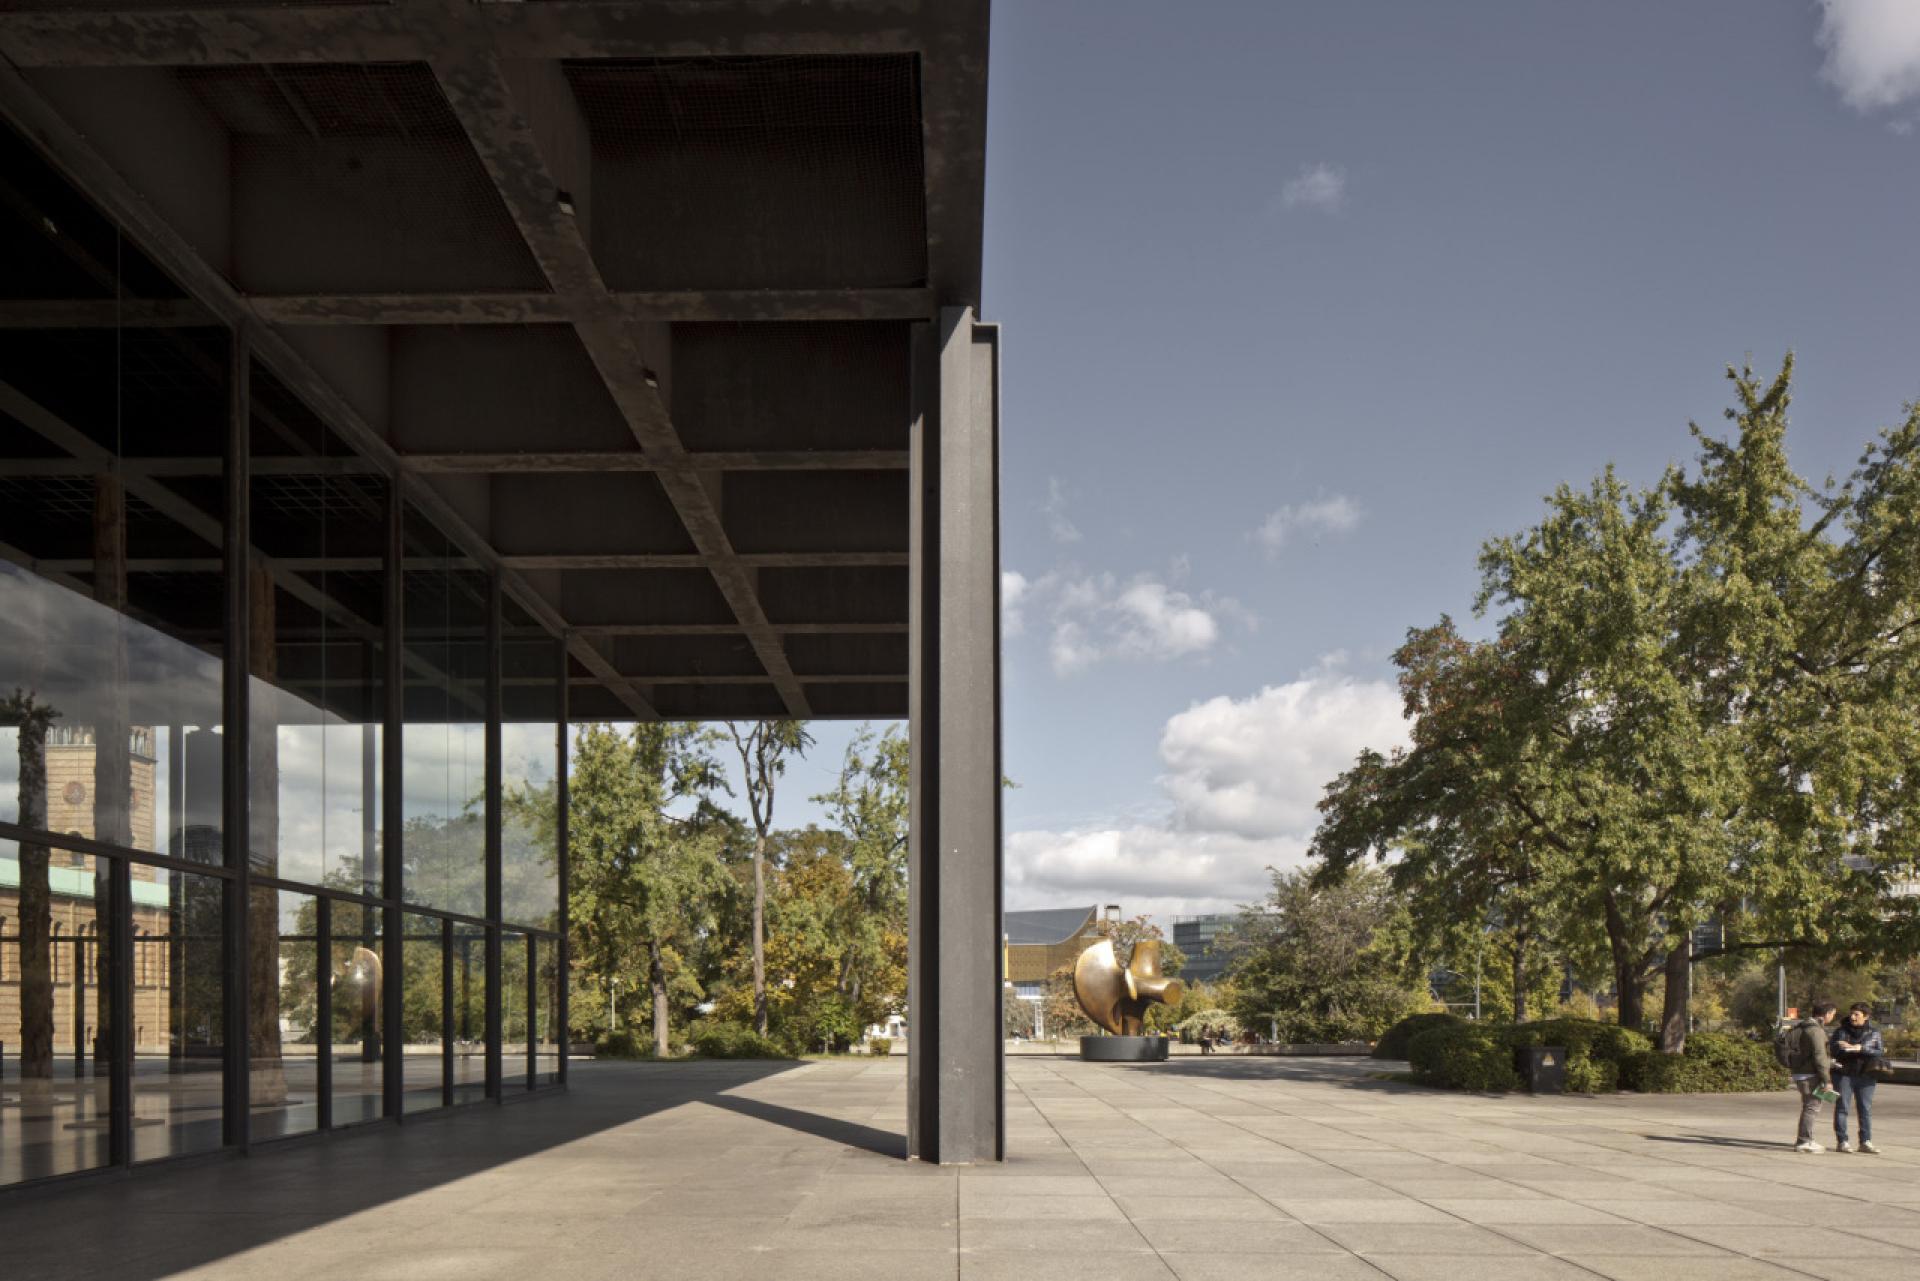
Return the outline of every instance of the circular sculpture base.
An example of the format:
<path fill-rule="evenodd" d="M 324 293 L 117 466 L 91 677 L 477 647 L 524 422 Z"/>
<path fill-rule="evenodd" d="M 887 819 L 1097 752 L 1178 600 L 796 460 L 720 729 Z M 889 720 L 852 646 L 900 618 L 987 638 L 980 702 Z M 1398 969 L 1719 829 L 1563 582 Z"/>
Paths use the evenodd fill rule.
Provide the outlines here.
<path fill-rule="evenodd" d="M 1169 1039 L 1161 1036 L 1082 1036 L 1080 1040 L 1080 1056 L 1084 1062 L 1150 1062 L 1165 1061 L 1169 1054 Z"/>

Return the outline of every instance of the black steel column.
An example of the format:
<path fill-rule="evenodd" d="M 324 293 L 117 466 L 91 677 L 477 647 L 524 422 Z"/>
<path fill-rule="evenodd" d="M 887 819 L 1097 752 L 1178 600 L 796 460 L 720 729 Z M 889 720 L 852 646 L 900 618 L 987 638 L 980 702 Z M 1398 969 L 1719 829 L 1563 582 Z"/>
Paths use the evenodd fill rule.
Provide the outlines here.
<path fill-rule="evenodd" d="M 975 323 L 971 308 L 944 308 L 937 325 L 915 325 L 913 349 L 914 421 L 911 444 L 909 650 L 910 758 L 909 1154 L 945 1164 L 997 1160 L 1005 1156 L 1001 1009 L 1001 761 L 999 715 L 998 329 Z"/>
<path fill-rule="evenodd" d="M 380 995 L 383 1102 L 385 1116 L 398 1120 L 403 1114 L 404 1072 L 404 946 L 400 903 L 404 892 L 403 829 L 403 743 L 405 707 L 404 669 L 405 531 L 405 503 L 398 477 L 390 484 L 386 557 L 386 641 L 384 669 L 385 715 L 382 758 L 382 887 L 383 975 Z"/>
<path fill-rule="evenodd" d="M 96 978 L 110 993 L 108 1039 L 109 1073 L 110 1163 L 118 1165 L 132 1164 L 132 1075 L 135 1038 L 134 1031 L 133 935 L 130 864 L 124 859 L 112 858 L 107 882 L 109 901 L 106 972 Z"/>
<path fill-rule="evenodd" d="M 223 553 L 226 606 L 223 677 L 222 790 L 222 838 L 225 866 L 234 874 L 223 884 L 224 1048 L 224 1142 L 245 1152 L 249 1143 L 250 1067 L 248 1015 L 248 915 L 250 882 L 249 786 L 250 478 L 250 344 L 245 326 L 235 326 L 230 337 L 230 394 L 226 470 L 226 520 Z"/>
<path fill-rule="evenodd" d="M 451 918 L 443 918 L 441 925 L 442 1076 L 442 1106 L 452 1106 L 455 1101 L 455 1064 L 453 954 L 455 927 Z"/>
<path fill-rule="evenodd" d="M 333 1061 L 333 1041 L 331 946 L 332 928 L 331 899 L 322 894 L 316 898 L 316 1011 L 315 1020 L 317 1127 L 322 1130 L 332 1129 Z"/>
<path fill-rule="evenodd" d="M 501 917 L 502 913 L 502 798 L 501 724 L 502 718 L 502 603 L 499 573 L 494 571 L 489 574 L 486 644 L 485 741 L 485 965 L 486 979 L 485 1002 L 485 1077 L 487 1097 L 497 1100 L 501 1097 L 503 1028 L 502 957 Z"/>
<path fill-rule="evenodd" d="M 537 1031 L 538 995 L 539 980 L 537 968 L 538 958 L 538 936 L 530 931 L 526 936 L 527 993 L 526 998 L 527 1030 L 526 1064 L 527 1070 L 527 1087 L 530 1091 L 537 1085 L 538 1045 Z"/>
<path fill-rule="evenodd" d="M 566 640 L 563 636 L 558 645 L 559 690 L 557 743 L 558 763 L 556 787 L 556 831 L 558 882 L 558 940 L 555 1013 L 558 1050 L 557 1079 L 564 1087 L 568 1078 L 568 1057 L 570 1046 L 570 911 L 569 784 L 568 772 L 570 751 L 569 716 L 570 665 Z"/>

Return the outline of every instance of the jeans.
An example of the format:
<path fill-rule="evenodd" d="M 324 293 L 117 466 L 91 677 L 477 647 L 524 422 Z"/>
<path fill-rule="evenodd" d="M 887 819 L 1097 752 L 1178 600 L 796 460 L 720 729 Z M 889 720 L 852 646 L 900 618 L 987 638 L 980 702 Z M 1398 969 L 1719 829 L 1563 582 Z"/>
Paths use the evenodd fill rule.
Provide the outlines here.
<path fill-rule="evenodd" d="M 1797 1143 L 1812 1142 L 1814 1125 L 1820 1108 L 1820 1101 L 1815 1094 L 1822 1084 L 1819 1078 L 1810 1076 L 1794 1076 L 1793 1083 L 1800 1096 L 1801 1107 L 1796 1138 Z"/>
<path fill-rule="evenodd" d="M 1876 1079 L 1868 1075 L 1838 1074 L 1834 1085 L 1840 1096 L 1835 1106 L 1834 1123 L 1836 1138 L 1843 1143 L 1848 1141 L 1848 1121 L 1851 1102 L 1858 1102 L 1860 1139 L 1864 1142 L 1872 1139 L 1871 1108 Z"/>

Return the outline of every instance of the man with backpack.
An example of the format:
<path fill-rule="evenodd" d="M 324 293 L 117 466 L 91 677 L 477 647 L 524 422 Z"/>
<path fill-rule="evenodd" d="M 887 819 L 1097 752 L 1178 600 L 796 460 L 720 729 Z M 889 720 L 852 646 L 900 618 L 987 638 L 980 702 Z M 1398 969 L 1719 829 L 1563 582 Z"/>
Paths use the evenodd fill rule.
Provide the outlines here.
<path fill-rule="evenodd" d="M 1823 1096 L 1834 1097 L 1828 1085 L 1833 1065 L 1825 1026 L 1833 1020 L 1837 1007 L 1833 1002 L 1818 1002 L 1812 1008 L 1811 1014 L 1781 1028 L 1775 1039 L 1775 1057 L 1787 1068 L 1800 1099 L 1800 1113 L 1794 1150 L 1817 1154 L 1826 1150 L 1812 1138 Z"/>

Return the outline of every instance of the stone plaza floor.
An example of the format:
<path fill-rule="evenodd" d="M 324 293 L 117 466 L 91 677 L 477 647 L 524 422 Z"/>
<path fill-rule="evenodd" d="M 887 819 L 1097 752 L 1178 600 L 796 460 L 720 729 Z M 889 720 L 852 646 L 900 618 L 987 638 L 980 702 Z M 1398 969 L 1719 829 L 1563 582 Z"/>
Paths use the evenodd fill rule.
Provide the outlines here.
<path fill-rule="evenodd" d="M 1009 1057 L 1009 1161 L 997 1167 L 935 1169 L 904 1162 L 905 1062 L 575 1064 L 569 1093 L 96 1184 L 0 1197 L 0 1265 L 9 1277 L 430 1278 L 949 1278 L 1016 1281 L 1271 1278 L 1503 1281 L 1583 1277 L 1701 1281 L 1910 1276 L 1920 1269 L 1920 1087 L 1882 1086 L 1875 1112 L 1882 1156 L 1792 1153 L 1793 1096 L 1542 1098 L 1457 1095 L 1377 1079 L 1382 1065 L 1359 1059 L 1181 1058 L 1153 1066 L 1086 1065 L 1069 1058 Z"/>

